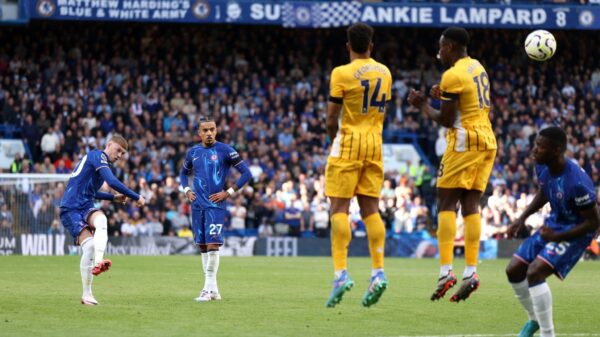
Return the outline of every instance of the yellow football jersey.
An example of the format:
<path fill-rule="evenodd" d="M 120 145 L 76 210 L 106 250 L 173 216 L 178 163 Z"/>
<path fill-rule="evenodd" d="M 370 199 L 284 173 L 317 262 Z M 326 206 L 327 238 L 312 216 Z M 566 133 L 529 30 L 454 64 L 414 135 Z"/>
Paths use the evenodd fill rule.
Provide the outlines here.
<path fill-rule="evenodd" d="M 459 60 L 443 74 L 440 86 L 442 93 L 441 100 L 458 100 L 458 109 L 456 119 L 453 126 L 447 134 L 447 150 L 456 152 L 492 150 L 497 148 L 496 139 L 489 119 L 490 105 L 490 82 L 484 67 L 475 59 L 466 57 Z"/>
<path fill-rule="evenodd" d="M 356 59 L 350 63 L 336 68 L 332 71 L 330 83 L 330 101 L 341 104 L 343 107 L 340 116 L 338 133 L 333 141 L 330 156 L 350 160 L 382 160 L 382 132 L 387 102 L 391 100 L 391 90 L 392 80 L 390 71 L 386 66 L 371 59 Z"/>

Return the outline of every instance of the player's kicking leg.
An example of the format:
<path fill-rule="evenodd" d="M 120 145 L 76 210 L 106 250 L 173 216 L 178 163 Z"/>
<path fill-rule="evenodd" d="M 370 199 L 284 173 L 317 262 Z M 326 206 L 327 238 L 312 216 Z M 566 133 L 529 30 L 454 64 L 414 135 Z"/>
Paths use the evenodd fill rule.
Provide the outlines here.
<path fill-rule="evenodd" d="M 112 265 L 112 261 L 108 259 L 104 259 L 104 254 L 107 244 L 108 239 L 107 230 L 107 219 L 102 211 L 95 211 L 90 215 L 88 220 L 90 224 L 92 224 L 95 229 L 94 238 L 93 236 L 95 250 L 94 257 L 94 266 L 91 273 L 95 276 L 97 276 L 104 272 L 108 271 Z"/>

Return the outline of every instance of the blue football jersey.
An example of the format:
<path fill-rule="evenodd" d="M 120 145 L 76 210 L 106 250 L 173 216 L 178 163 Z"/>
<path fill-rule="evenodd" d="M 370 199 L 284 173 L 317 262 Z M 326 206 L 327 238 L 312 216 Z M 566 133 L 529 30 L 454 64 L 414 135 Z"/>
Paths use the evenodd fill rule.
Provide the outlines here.
<path fill-rule="evenodd" d="M 88 207 L 93 204 L 96 197 L 96 193 L 100 188 L 104 182 L 104 180 L 97 171 L 105 167 L 109 169 L 108 159 L 106 154 L 101 151 L 96 149 L 89 152 L 80 161 L 73 171 L 69 180 L 60 206 L 64 208 L 69 208 L 76 209 Z"/>
<path fill-rule="evenodd" d="M 210 195 L 223 191 L 230 168 L 244 163 L 242 159 L 236 150 L 229 146 L 220 142 L 215 142 L 211 147 L 205 147 L 201 144 L 195 146 L 190 149 L 187 154 L 183 166 L 184 174 L 188 175 L 193 172 L 194 177 L 191 187 L 196 196 L 196 200 L 192 202 L 192 207 L 196 209 L 203 209 L 211 207 L 216 208 L 225 208 L 222 202 L 218 204 L 212 202 L 208 199 Z"/>
<path fill-rule="evenodd" d="M 565 230 L 581 223 L 583 219 L 579 214 L 580 210 L 583 210 L 592 206 L 596 203 L 596 197 L 593 183 L 590 177 L 586 174 L 584 170 L 571 160 L 566 160 L 566 165 L 564 170 L 560 176 L 552 176 L 547 166 L 543 165 L 536 165 L 536 171 L 540 187 L 550 203 L 551 207 L 551 212 L 550 216 L 546 221 L 546 225 L 554 229 Z"/>

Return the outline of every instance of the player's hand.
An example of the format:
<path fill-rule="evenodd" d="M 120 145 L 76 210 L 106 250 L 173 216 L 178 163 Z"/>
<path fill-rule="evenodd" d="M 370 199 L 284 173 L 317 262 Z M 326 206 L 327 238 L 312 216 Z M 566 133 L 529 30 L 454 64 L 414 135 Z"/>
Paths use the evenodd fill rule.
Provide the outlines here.
<path fill-rule="evenodd" d="M 188 190 L 186 193 L 186 197 L 192 202 L 196 200 L 196 195 L 192 190 Z"/>
<path fill-rule="evenodd" d="M 143 196 L 140 195 L 140 198 L 136 201 L 136 205 L 139 207 L 143 207 L 144 206 L 146 202 Z"/>
<path fill-rule="evenodd" d="M 229 193 L 225 191 L 221 191 L 221 192 L 216 193 L 209 196 L 209 200 L 214 203 L 218 203 L 228 198 L 230 195 Z"/>
<path fill-rule="evenodd" d="M 125 205 L 127 201 L 127 196 L 123 194 L 116 194 L 114 197 L 113 202 Z"/>
<path fill-rule="evenodd" d="M 561 242 L 560 235 L 554 231 L 554 230 L 547 226 L 543 226 L 540 230 L 540 236 L 545 240 L 549 242 Z"/>
<path fill-rule="evenodd" d="M 427 97 L 424 96 L 422 92 L 411 89 L 407 98 L 407 101 L 413 106 L 417 108 L 421 109 L 423 105 L 427 103 Z"/>
<path fill-rule="evenodd" d="M 435 85 L 434 84 L 430 90 L 430 96 L 435 99 L 438 100 L 441 98 L 441 90 L 438 84 Z"/>
<path fill-rule="evenodd" d="M 515 238 L 522 237 L 527 228 L 526 227 L 524 221 L 525 220 L 517 219 L 516 220 L 512 222 L 509 226 L 507 230 L 507 234 L 509 238 Z"/>

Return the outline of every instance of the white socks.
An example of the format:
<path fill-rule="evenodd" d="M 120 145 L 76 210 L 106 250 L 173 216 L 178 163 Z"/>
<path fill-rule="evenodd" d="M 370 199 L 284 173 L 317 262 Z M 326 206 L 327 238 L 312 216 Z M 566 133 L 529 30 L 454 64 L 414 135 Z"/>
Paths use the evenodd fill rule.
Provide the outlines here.
<path fill-rule="evenodd" d="M 534 310 L 531 296 L 530 295 L 528 283 L 527 279 L 517 283 L 510 283 L 515 293 L 515 296 L 519 301 L 526 311 L 528 315 L 529 320 L 537 321 Z"/>
<path fill-rule="evenodd" d="M 95 232 L 93 238 L 95 248 L 94 261 L 94 266 L 103 261 L 104 254 L 107 244 L 108 237 L 107 232 L 107 217 L 103 213 L 99 212 L 95 216 L 93 224 L 95 228 Z"/>
<path fill-rule="evenodd" d="M 203 273 L 206 274 L 206 269 L 208 258 L 208 252 L 201 252 L 202 261 Z"/>
<path fill-rule="evenodd" d="M 86 238 L 81 244 L 82 255 L 80 263 L 80 269 L 82 281 L 83 291 L 82 297 L 93 297 L 92 292 L 92 283 L 93 277 L 91 272 L 93 268 L 94 254 L 94 240 L 91 238 Z"/>
<path fill-rule="evenodd" d="M 378 274 L 376 273 L 382 272 L 385 270 L 382 268 L 378 268 L 376 269 L 372 269 L 371 276 L 372 277 L 376 275 Z"/>
<path fill-rule="evenodd" d="M 463 273 L 463 278 L 468 278 L 472 276 L 476 271 L 477 266 L 466 266 Z"/>
<path fill-rule="evenodd" d="M 219 265 L 219 250 L 209 251 L 207 254 L 207 258 L 205 278 L 205 284 L 204 289 L 210 291 L 214 291 L 212 292 L 218 293 L 217 278 L 216 278 Z"/>
<path fill-rule="evenodd" d="M 450 264 L 446 265 L 441 265 L 440 268 L 440 275 L 438 276 L 442 277 L 446 276 L 452 269 L 452 265 Z"/>
<path fill-rule="evenodd" d="M 533 307 L 537 321 L 540 326 L 540 337 L 555 337 L 552 314 L 552 295 L 548 284 L 545 282 L 543 283 L 529 288 L 529 291 L 533 305 Z"/>

